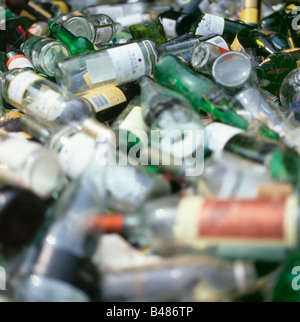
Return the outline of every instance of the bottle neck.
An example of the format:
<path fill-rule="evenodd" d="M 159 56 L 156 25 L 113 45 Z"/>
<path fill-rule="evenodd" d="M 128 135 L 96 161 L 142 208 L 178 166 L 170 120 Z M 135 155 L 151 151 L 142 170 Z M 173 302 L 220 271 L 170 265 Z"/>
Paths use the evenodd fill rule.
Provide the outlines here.
<path fill-rule="evenodd" d="M 77 38 L 74 34 L 73 34 L 61 24 L 54 21 L 49 21 L 49 28 L 51 32 L 56 37 L 61 41 L 64 43 L 70 44 L 78 39 Z"/>
<path fill-rule="evenodd" d="M 162 52 L 162 56 L 169 55 L 181 56 L 192 53 L 195 48 L 201 43 L 201 40 L 197 38 L 193 38 L 188 40 L 180 42 L 172 43 L 168 43 L 168 42 L 161 44 Z"/>
<path fill-rule="evenodd" d="M 198 10 L 200 13 L 200 9 L 199 6 L 202 1 L 203 0 L 192 0 L 180 11 L 187 14 L 193 14 L 197 12 Z"/>

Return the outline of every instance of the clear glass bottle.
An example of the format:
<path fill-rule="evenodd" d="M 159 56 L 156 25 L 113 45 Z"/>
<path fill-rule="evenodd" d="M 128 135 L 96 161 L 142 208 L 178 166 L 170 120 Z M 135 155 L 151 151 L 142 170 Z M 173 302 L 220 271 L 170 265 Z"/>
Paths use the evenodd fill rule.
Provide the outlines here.
<path fill-rule="evenodd" d="M 289 115 L 294 114 L 297 120 L 300 120 L 300 114 L 299 116 L 300 110 L 300 68 L 298 67 L 296 68 L 295 68 L 286 75 L 281 84 L 280 91 L 280 101 L 283 107 L 285 112 Z"/>
<path fill-rule="evenodd" d="M 243 89 L 248 87 L 257 85 L 257 76 L 254 69 L 251 61 L 248 56 L 242 53 L 233 51 L 230 51 L 218 57 L 214 62 L 212 68 L 212 76 L 215 83 L 225 90 L 228 97 L 233 95 Z"/>
<path fill-rule="evenodd" d="M 186 176 L 196 176 L 201 174 L 203 170 L 202 168 L 203 164 L 197 164 L 194 157 L 198 160 L 203 160 L 204 156 L 204 128 L 200 116 L 182 95 L 164 87 L 156 83 L 153 79 L 148 76 L 143 76 L 138 80 L 141 90 L 141 105 L 143 118 L 149 129 L 150 144 L 158 147 L 159 150 L 171 156 L 187 166 Z M 195 164 L 190 164 L 193 160 Z"/>
<path fill-rule="evenodd" d="M 119 161 L 116 149 L 116 139 L 113 132 L 107 127 L 94 119 L 89 119 L 84 122 L 81 130 L 71 126 L 67 126 L 52 129 L 46 124 L 26 115 L 20 120 L 20 124 L 23 129 L 45 144 L 47 148 L 55 152 L 62 169 L 67 176 L 73 180 L 83 175 L 91 162 L 93 165 L 91 171 L 94 171 L 94 176 L 98 175 L 98 172 L 105 171 L 105 176 L 99 184 L 98 191 L 93 192 L 100 195 L 102 190 L 107 193 L 107 203 L 110 208 L 115 211 L 129 211 L 136 208 L 145 200 L 161 194 L 166 194 L 170 192 L 170 183 L 160 174 L 154 174 L 149 170 L 141 165 L 137 166 Z M 110 153 L 114 159 L 105 158 L 105 153 Z M 106 146 L 109 146 L 108 139 L 112 144 L 108 152 Z M 98 143 L 102 141 L 106 143 Z M 98 145 L 103 146 L 99 148 Z"/>
<path fill-rule="evenodd" d="M 34 71 L 35 71 L 34 67 L 28 58 L 24 55 L 15 53 L 16 52 L 11 51 L 6 54 L 6 60 L 7 58 L 6 65 L 7 69 L 10 70 L 17 68 L 28 69 Z"/>
<path fill-rule="evenodd" d="M 166 256 L 172 256 L 180 254 L 209 254 L 221 258 L 267 262 L 280 262 L 285 260 L 291 252 L 299 246 L 299 238 L 297 230 L 299 223 L 298 199 L 296 194 L 293 192 L 285 196 L 250 199 L 224 199 L 208 198 L 198 195 L 190 195 L 181 197 L 177 195 L 166 196 L 155 200 L 149 201 L 136 213 L 115 215 L 118 219 L 114 218 L 113 213 L 107 216 L 101 215 L 91 219 L 96 221 L 100 231 L 104 231 L 109 227 L 112 231 L 116 231 L 126 237 L 128 241 L 142 234 L 148 241 L 148 246 L 156 254 Z M 289 228 L 285 230 L 285 223 L 289 223 Z"/>
<path fill-rule="evenodd" d="M 44 73 L 48 76 L 55 76 L 55 64 L 57 60 L 62 59 L 66 57 L 70 57 L 71 53 L 68 47 L 60 41 L 58 40 L 40 36 L 31 36 L 26 42 L 21 45 L 20 49 L 31 62 L 36 70 L 41 73 Z"/>
<path fill-rule="evenodd" d="M 170 44 L 166 43 L 162 44 L 152 40 L 144 40 L 134 41 L 127 44 L 116 45 L 108 49 L 96 50 L 92 52 L 74 56 L 57 62 L 56 76 L 56 80 L 59 85 L 75 93 L 82 91 L 90 87 L 112 85 L 117 85 L 133 81 L 144 75 L 151 75 L 156 64 L 159 59 L 168 54 L 181 55 L 189 53 L 200 43 L 200 39 L 189 39 L 191 40 Z"/>
<path fill-rule="evenodd" d="M 5 181 L 10 182 L 30 190 L 42 198 L 46 198 L 50 197 L 52 193 L 61 189 L 63 182 L 63 177 L 61 169 L 55 154 L 36 142 L 32 142 L 24 138 L 17 137 L 1 134 L 1 140 L 0 145 L 1 155 L 0 160 L 1 166 L 0 177 Z"/>
<path fill-rule="evenodd" d="M 195 48 L 191 56 L 191 64 L 195 71 L 210 75 L 212 75 L 212 68 L 213 64 L 217 58 L 228 51 L 224 49 L 223 48 L 210 43 L 204 42 Z"/>
<path fill-rule="evenodd" d="M 162 58 L 155 67 L 154 74 L 154 78 L 158 84 L 182 94 L 192 105 L 196 111 L 206 113 L 214 117 L 221 122 L 244 129 L 248 129 L 248 121 L 236 113 L 236 111 L 230 106 L 229 102 L 221 88 L 218 88 L 214 81 L 205 76 L 195 72 L 183 64 L 178 57 L 169 55 Z"/>
<path fill-rule="evenodd" d="M 32 71 L 20 69 L 14 69 L 2 75 L 2 94 L 4 99 L 13 106 L 16 107 L 25 113 L 30 114 L 47 121 L 51 121 L 60 124 L 65 124 L 69 122 L 81 122 L 85 119 L 95 115 L 92 105 L 86 100 L 75 95 L 63 89 L 53 82 L 43 77 Z"/>
<path fill-rule="evenodd" d="M 80 36 L 85 37 L 92 43 L 97 46 L 103 44 L 110 42 L 113 38 L 117 32 L 121 31 L 123 27 L 120 23 L 115 22 L 108 16 L 104 14 L 97 14 L 95 15 L 87 15 L 72 17 L 64 22 L 64 27 L 74 34 L 76 37 Z"/>

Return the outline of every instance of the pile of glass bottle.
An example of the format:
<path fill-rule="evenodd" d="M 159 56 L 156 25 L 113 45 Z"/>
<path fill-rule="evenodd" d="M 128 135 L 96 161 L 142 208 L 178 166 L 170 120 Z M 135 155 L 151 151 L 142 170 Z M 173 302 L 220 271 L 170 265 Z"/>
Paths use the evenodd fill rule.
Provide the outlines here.
<path fill-rule="evenodd" d="M 180 302 L 237 301 L 299 301 L 299 251 L 300 107 L 300 36 L 298 32 L 300 4 L 295 1 L 200 0 L 182 1 L 155 0 L 149 1 L 4 0 L 1 4 L 0 57 L 1 94 L 0 153 L 0 301 L 104 302 L 159 301 Z"/>

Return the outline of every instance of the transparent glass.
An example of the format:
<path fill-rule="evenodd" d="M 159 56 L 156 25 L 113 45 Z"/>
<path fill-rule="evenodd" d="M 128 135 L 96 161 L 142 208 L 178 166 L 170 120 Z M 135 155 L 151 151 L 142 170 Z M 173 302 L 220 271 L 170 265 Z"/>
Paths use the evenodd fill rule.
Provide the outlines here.
<path fill-rule="evenodd" d="M 196 71 L 211 75 L 212 73 L 212 68 L 213 64 L 217 58 L 221 56 L 224 52 L 222 52 L 221 48 L 215 45 L 205 42 L 204 42 L 195 48 L 195 49 L 192 54 L 191 59 L 191 64 L 192 66 L 195 70 Z"/>
<path fill-rule="evenodd" d="M 212 67 L 212 76 L 215 82 L 224 88 L 231 93 L 235 93 L 246 87 L 252 86 L 256 86 L 256 75 L 253 68 L 251 61 L 248 56 L 242 53 L 230 51 L 231 52 L 225 53 L 216 59 Z"/>
<path fill-rule="evenodd" d="M 280 91 L 280 101 L 283 107 L 286 112 L 291 111 L 291 110 L 295 112 L 300 112 L 300 68 L 296 68 L 290 72 L 284 79 L 281 84 Z"/>
<path fill-rule="evenodd" d="M 142 40 L 120 45 L 115 45 L 111 48 L 107 49 L 102 49 L 91 52 L 78 55 L 57 62 L 57 66 L 55 78 L 58 84 L 74 93 L 81 92 L 88 88 L 92 88 L 97 86 L 118 85 L 137 80 L 140 76 L 151 74 L 159 59 L 165 55 L 171 54 L 180 56 L 184 54 L 191 53 L 194 48 L 200 43 L 200 39 L 189 39 L 191 40 L 170 44 L 166 43 L 162 44 L 152 40 Z"/>
<path fill-rule="evenodd" d="M 36 36 L 31 36 L 26 42 L 21 45 L 21 49 L 27 58 L 29 58 L 35 69 L 39 72 L 44 73 L 49 76 L 55 76 L 55 65 L 57 60 L 62 59 L 66 57 L 70 57 L 71 53 L 68 47 L 64 44 L 58 40 L 52 39 L 46 37 Z"/>
<path fill-rule="evenodd" d="M 36 142 L 32 142 L 25 139 L 8 137 L 1 135 L 0 140 L 0 149 L 1 153 L 0 162 L 0 178 L 10 182 L 12 182 L 27 188 L 43 198 L 49 197 L 54 192 L 60 189 L 63 182 L 63 175 L 55 154 Z"/>
<path fill-rule="evenodd" d="M 70 122 L 77 123 L 81 123 L 86 119 L 95 115 L 92 105 L 86 100 L 75 95 L 68 91 L 63 89 L 53 82 L 31 71 L 20 69 L 15 69 L 10 71 L 6 72 L 2 80 L 2 88 L 3 98 L 11 104 L 24 112 L 42 119 L 46 121 L 50 121 L 59 124 L 66 124 Z"/>
<path fill-rule="evenodd" d="M 104 14 L 96 14 L 94 15 L 88 15 L 72 17 L 64 22 L 64 27 L 74 34 L 76 36 L 82 36 L 87 38 L 88 40 L 96 45 L 107 43 L 113 39 L 114 35 L 118 32 L 122 30 L 122 24 L 115 22 L 108 16 Z"/>

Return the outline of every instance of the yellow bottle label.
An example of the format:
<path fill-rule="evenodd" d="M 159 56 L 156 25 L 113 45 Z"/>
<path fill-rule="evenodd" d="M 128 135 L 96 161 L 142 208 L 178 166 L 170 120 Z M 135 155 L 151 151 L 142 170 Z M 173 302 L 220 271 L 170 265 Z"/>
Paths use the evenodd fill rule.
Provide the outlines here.
<path fill-rule="evenodd" d="M 259 20 L 259 10 L 256 8 L 249 8 L 242 10 L 242 11 L 239 19 L 248 24 L 258 24 Z"/>
<path fill-rule="evenodd" d="M 122 91 L 118 87 L 114 86 L 109 86 L 111 87 L 95 88 L 94 88 L 80 94 L 79 95 L 84 98 L 88 100 L 93 106 L 96 112 L 97 112 L 122 103 L 127 101 L 126 97 Z"/>

